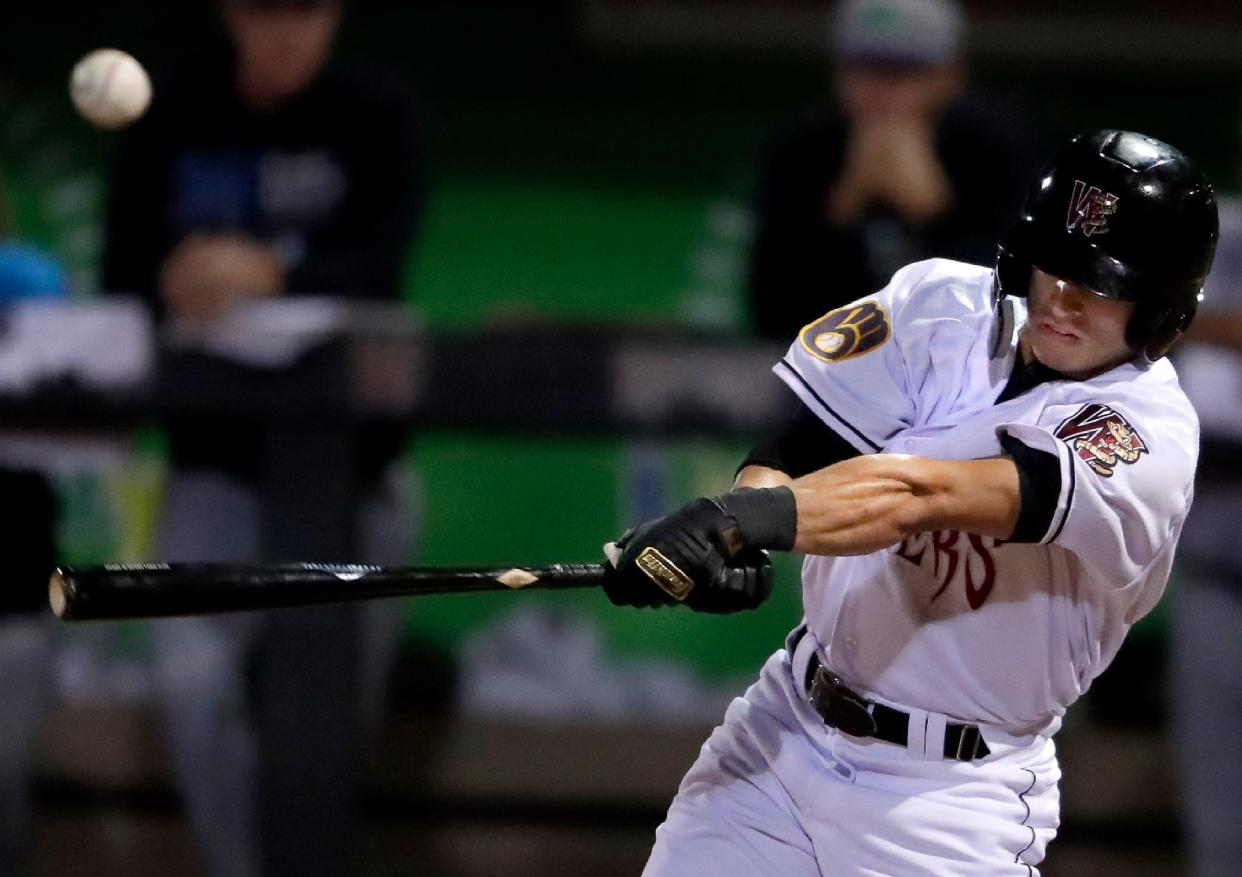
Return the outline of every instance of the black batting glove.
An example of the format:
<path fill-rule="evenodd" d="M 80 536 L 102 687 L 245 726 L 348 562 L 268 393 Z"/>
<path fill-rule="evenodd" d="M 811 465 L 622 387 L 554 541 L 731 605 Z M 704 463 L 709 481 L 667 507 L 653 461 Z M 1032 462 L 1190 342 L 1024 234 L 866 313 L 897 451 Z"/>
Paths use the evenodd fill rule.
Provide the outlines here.
<path fill-rule="evenodd" d="M 773 587 L 774 573 L 770 559 L 765 551 L 757 549 L 744 549 L 738 556 L 722 565 L 718 571 L 704 586 L 696 587 L 685 600 L 686 605 L 698 612 L 723 614 L 754 609 L 761 605 L 770 595 Z"/>
<path fill-rule="evenodd" d="M 773 574 L 769 560 L 762 547 L 792 548 L 796 514 L 792 493 L 786 487 L 770 490 L 740 490 L 720 498 L 696 500 L 673 513 L 630 530 L 617 542 L 605 575 L 604 590 L 614 604 L 646 607 L 684 602 L 696 611 L 725 613 L 757 608 L 771 593 Z"/>
<path fill-rule="evenodd" d="M 620 553 L 606 569 L 604 591 L 614 604 L 644 607 L 684 603 L 698 585 L 708 581 L 724 567 L 725 556 L 719 545 L 718 529 L 729 521 L 721 508 L 707 499 L 699 499 L 668 515 L 642 524 L 626 532 L 615 544 Z"/>
<path fill-rule="evenodd" d="M 628 532 L 616 544 L 615 565 L 605 566 L 604 591 L 614 604 L 647 607 L 674 605 L 681 602 L 696 611 L 722 614 L 758 608 L 770 595 L 773 584 L 773 569 L 766 552 L 756 549 L 746 549 L 734 559 L 727 561 L 715 546 L 695 548 L 693 566 L 687 555 L 672 551 L 667 543 L 660 543 L 679 559 L 674 563 L 665 552 L 644 540 L 657 525 L 668 523 L 666 518 Z"/>

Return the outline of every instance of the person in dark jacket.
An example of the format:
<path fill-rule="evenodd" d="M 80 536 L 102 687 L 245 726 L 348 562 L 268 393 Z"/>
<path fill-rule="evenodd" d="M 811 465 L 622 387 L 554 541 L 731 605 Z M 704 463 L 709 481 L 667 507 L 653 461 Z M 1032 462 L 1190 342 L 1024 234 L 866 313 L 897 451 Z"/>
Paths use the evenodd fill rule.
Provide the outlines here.
<path fill-rule="evenodd" d="M 962 13 L 953 0 L 842 0 L 833 19 L 835 103 L 808 109 L 774 141 L 764 165 L 756 206 L 757 228 L 749 271 L 749 303 L 753 326 L 760 336 L 783 339 L 831 309 L 879 289 L 900 266 L 933 256 L 986 265 L 994 259 L 998 237 L 1013 223 L 1041 153 L 1022 117 L 1011 108 L 966 91 L 962 59 Z"/>
<path fill-rule="evenodd" d="M 103 285 L 109 292 L 139 294 L 165 324 L 190 329 L 206 326 L 241 302 L 266 297 L 321 294 L 394 302 L 424 201 L 424 157 L 419 116 L 406 86 L 397 77 L 347 69 L 329 60 L 342 9 L 335 0 L 225 0 L 220 9 L 229 38 L 229 48 L 198 60 L 165 86 L 158 82 L 154 103 L 121 144 L 110 191 Z M 172 758 L 206 873 L 219 876 L 336 874 L 350 869 L 351 784 L 363 722 L 381 701 L 400 616 L 374 607 L 166 620 L 153 625 L 159 685 L 165 703 Z M 166 419 L 171 465 L 157 535 L 158 560 L 190 562 L 344 560 L 389 564 L 408 562 L 412 528 L 393 474 L 404 435 L 391 429 L 359 430 L 356 445 L 357 558 L 318 558 L 312 533 L 300 557 L 274 557 L 265 531 L 264 438 L 259 422 L 186 414 Z"/>

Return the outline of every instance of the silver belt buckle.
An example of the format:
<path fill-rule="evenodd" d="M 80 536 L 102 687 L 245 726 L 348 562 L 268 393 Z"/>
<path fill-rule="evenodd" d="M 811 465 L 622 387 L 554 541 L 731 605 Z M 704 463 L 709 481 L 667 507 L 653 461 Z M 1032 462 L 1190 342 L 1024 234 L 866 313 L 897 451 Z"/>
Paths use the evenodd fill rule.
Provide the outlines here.
<path fill-rule="evenodd" d="M 977 756 L 979 744 L 982 739 L 981 731 L 977 725 L 963 725 L 959 734 L 957 749 L 955 757 L 957 761 L 973 761 Z M 971 742 L 967 747 L 968 735 Z"/>

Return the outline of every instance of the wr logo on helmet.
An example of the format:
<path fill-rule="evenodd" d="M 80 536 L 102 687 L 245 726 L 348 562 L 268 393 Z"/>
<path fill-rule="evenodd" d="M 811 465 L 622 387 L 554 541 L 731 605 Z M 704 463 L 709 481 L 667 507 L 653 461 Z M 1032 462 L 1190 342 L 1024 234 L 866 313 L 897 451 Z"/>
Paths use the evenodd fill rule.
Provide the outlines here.
<path fill-rule="evenodd" d="M 1092 234 L 1107 232 L 1110 218 L 1115 213 L 1118 200 L 1118 196 L 1103 191 L 1095 186 L 1089 186 L 1081 180 L 1075 180 L 1073 191 L 1070 200 L 1066 227 L 1068 231 L 1080 231 L 1089 238 Z"/>

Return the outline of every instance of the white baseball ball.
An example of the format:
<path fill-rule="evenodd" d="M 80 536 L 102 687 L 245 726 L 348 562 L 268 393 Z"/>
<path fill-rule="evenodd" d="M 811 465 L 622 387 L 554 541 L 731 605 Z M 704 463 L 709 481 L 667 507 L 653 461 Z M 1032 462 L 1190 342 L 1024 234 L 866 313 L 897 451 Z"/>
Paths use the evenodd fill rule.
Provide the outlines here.
<path fill-rule="evenodd" d="M 106 129 L 120 128 L 133 122 L 145 112 L 151 100 L 152 88 L 148 74 L 139 62 L 125 52 L 115 49 L 99 49 L 86 54 L 72 69 L 69 86 L 70 96 L 77 110 L 95 126 Z"/>

